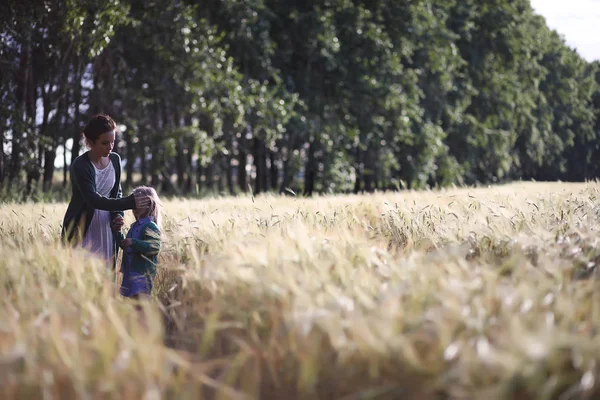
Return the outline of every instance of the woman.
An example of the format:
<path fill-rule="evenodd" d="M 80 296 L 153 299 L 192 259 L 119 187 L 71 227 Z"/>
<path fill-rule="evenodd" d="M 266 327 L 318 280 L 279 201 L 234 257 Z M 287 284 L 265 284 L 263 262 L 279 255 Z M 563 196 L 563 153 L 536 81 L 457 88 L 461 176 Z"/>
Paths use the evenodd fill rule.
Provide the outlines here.
<path fill-rule="evenodd" d="M 123 198 L 121 186 L 121 167 L 119 154 L 111 152 L 114 146 L 116 125 L 112 118 L 103 114 L 97 114 L 92 117 L 84 129 L 83 134 L 89 150 L 75 159 L 71 165 L 70 172 L 72 187 L 72 196 L 64 217 L 61 235 L 64 242 L 68 242 L 75 246 L 81 244 L 81 246 L 103 258 L 114 268 L 116 264 L 117 245 L 112 233 L 120 231 L 123 224 L 123 210 L 148 207 L 151 200 L 145 195 L 138 193 Z"/>

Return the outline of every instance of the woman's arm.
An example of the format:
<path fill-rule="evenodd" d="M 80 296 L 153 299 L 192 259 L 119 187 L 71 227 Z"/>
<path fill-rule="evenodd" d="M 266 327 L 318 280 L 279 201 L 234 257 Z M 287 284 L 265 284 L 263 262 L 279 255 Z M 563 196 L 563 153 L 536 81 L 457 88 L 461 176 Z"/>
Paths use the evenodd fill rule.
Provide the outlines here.
<path fill-rule="evenodd" d="M 89 174 L 82 162 L 76 163 L 72 166 L 72 182 L 76 185 L 86 202 L 96 209 L 111 211 L 118 211 L 136 208 L 135 198 L 133 194 L 123 198 L 115 199 L 107 198 L 98 194 L 95 190 L 95 177 Z"/>

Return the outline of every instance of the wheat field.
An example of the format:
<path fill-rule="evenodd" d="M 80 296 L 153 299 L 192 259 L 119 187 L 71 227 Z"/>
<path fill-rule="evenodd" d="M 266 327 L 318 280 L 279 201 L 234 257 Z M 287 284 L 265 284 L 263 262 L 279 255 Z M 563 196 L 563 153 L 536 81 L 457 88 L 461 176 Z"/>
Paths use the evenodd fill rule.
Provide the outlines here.
<path fill-rule="evenodd" d="M 600 347 L 600 294 L 594 266 L 600 262 L 600 183 L 518 183 L 492 187 L 303 198 L 267 195 L 211 198 L 203 200 L 164 200 L 160 266 L 151 301 L 142 303 L 142 312 L 117 294 L 118 277 L 103 268 L 102 264 L 79 249 L 66 249 L 59 244 L 60 223 L 67 204 L 2 204 L 0 210 L 0 397 L 4 399 L 26 398 L 61 399 L 81 398 L 124 399 L 575 399 L 599 397 Z M 131 212 L 127 211 L 125 227 L 134 221 Z"/>

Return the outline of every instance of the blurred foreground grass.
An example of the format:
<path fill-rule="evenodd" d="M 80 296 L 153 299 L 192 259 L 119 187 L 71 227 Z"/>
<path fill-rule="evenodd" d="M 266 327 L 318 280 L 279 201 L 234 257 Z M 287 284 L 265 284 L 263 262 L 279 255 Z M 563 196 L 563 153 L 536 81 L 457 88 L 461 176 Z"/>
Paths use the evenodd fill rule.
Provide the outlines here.
<path fill-rule="evenodd" d="M 65 204 L 6 204 L 0 207 L 0 388 L 1 398 L 191 398 L 340 399 L 527 398 L 550 399 L 595 398 L 598 394 L 600 350 L 599 292 L 595 269 L 600 260 L 600 184 L 524 183 L 481 189 L 307 198 L 269 196 L 170 201 L 164 203 L 163 248 L 153 301 L 144 305 L 143 318 L 117 292 L 115 279 L 100 263 L 79 250 L 61 248 L 57 242 Z M 126 212 L 126 227 L 134 220 L 130 212 Z"/>

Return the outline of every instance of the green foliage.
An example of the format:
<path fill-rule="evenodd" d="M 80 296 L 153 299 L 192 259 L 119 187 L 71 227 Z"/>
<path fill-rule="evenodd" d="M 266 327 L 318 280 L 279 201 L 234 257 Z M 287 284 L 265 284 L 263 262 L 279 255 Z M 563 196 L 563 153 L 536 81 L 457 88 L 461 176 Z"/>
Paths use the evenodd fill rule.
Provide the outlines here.
<path fill-rule="evenodd" d="M 86 112 L 107 112 L 126 128 L 120 150 L 144 182 L 163 183 L 164 191 L 176 188 L 164 178 L 177 173 L 177 190 L 189 193 L 195 185 L 204 185 L 203 191 L 224 190 L 226 181 L 232 194 L 234 180 L 242 191 L 254 183 L 254 191 L 284 190 L 287 185 L 310 192 L 386 190 L 405 185 L 411 188 L 495 182 L 515 179 L 578 180 L 598 178 L 599 114 L 597 63 L 588 64 L 532 10 L 529 1 L 423 0 L 407 2 L 391 1 L 320 0 L 315 2 L 162 0 L 149 3 L 131 0 L 92 1 L 70 0 L 66 2 L 33 2 L 31 8 L 9 2 L 9 18 L 2 20 L 0 42 L 4 74 L 0 80 L 0 122 L 5 150 L 0 159 L 0 175 L 7 178 L 9 167 L 19 169 L 11 179 L 37 180 L 35 171 L 44 170 L 44 183 L 53 176 L 49 167 L 57 148 L 77 136 Z"/>

